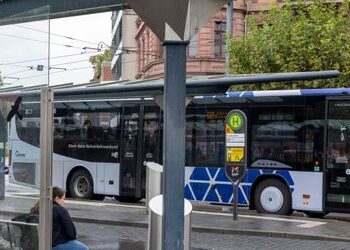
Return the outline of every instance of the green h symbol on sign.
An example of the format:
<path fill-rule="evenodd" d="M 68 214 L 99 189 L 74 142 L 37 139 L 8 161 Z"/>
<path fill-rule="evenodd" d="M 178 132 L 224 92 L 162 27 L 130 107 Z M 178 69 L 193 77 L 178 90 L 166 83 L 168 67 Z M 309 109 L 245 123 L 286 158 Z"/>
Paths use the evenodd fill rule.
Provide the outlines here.
<path fill-rule="evenodd" d="M 230 127 L 234 130 L 236 130 L 240 129 L 243 124 L 243 120 L 240 114 L 236 113 L 232 114 L 232 115 L 230 119 L 230 125 L 229 123 Z"/>

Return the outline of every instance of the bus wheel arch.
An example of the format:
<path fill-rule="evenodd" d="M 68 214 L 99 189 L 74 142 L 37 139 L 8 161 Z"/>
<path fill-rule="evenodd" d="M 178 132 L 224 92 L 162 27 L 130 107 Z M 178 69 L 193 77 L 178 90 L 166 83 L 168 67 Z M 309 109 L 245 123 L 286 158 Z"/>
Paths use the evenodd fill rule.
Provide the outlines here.
<path fill-rule="evenodd" d="M 72 198 L 87 199 L 92 199 L 93 197 L 94 192 L 93 188 L 94 186 L 93 179 L 89 171 L 85 168 L 81 166 L 77 166 L 71 170 L 67 177 L 66 188 L 67 192 L 67 196 Z"/>
<path fill-rule="evenodd" d="M 265 174 L 258 177 L 254 182 L 251 189 L 250 196 L 250 209 L 256 209 L 258 213 L 266 213 L 284 215 L 289 215 L 293 212 L 292 207 L 292 200 L 291 191 L 287 183 L 284 178 L 278 175 L 269 174 Z M 266 205 L 262 204 L 267 197 L 271 195 L 275 197 L 276 203 L 272 203 L 272 207 L 267 207 Z"/>

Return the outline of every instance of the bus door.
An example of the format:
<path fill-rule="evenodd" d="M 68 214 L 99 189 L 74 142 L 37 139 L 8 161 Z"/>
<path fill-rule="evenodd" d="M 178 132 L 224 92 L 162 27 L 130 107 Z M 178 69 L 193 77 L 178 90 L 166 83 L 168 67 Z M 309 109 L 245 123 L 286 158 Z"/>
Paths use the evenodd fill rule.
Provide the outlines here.
<path fill-rule="evenodd" d="M 120 169 L 120 200 L 126 200 L 124 201 L 140 198 L 140 185 L 138 169 L 138 164 L 140 157 L 138 154 L 139 152 L 138 147 L 140 139 L 140 129 L 139 131 L 140 123 L 140 109 L 138 104 L 134 106 L 128 106 L 124 107 L 122 119 L 122 124 L 121 135 L 122 141 L 121 146 Z M 122 199 L 127 198 L 129 199 Z"/>
<path fill-rule="evenodd" d="M 325 191 L 326 191 L 325 202 L 326 209 L 335 211 L 341 209 L 350 209 L 350 98 L 328 98 L 326 104 L 327 121 L 326 132 L 326 148 Z"/>
<path fill-rule="evenodd" d="M 145 197 L 146 177 L 146 169 L 143 165 L 144 161 L 160 163 L 161 153 L 161 142 L 160 119 L 161 119 L 160 112 L 160 108 L 157 106 L 144 106 L 143 125 L 142 148 L 142 152 L 141 173 L 141 188 L 142 196 Z"/>

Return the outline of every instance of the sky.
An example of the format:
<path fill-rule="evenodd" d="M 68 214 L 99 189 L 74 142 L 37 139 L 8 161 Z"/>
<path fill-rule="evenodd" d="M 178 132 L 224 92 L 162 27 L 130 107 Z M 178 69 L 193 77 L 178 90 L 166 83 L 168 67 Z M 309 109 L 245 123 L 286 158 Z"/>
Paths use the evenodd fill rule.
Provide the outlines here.
<path fill-rule="evenodd" d="M 102 45 L 104 50 L 111 42 L 111 12 L 80 16 L 42 21 L 38 22 L 22 23 L 14 25 L 0 26 L 0 72 L 6 87 L 19 86 L 17 85 L 29 86 L 47 84 L 48 80 L 51 85 L 70 83 L 87 83 L 93 76 L 93 70 L 89 60 L 90 56 L 98 54 L 97 47 Z M 50 77 L 48 77 L 48 65 L 50 65 Z"/>

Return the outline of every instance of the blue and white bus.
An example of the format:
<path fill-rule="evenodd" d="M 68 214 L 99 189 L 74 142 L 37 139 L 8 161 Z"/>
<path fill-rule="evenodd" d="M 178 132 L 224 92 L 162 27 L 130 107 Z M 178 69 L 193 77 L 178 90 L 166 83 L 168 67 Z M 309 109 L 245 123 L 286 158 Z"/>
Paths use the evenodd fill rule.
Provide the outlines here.
<path fill-rule="evenodd" d="M 232 186 L 226 177 L 224 169 L 224 118 L 231 109 L 240 109 L 246 113 L 248 120 L 248 170 L 239 188 L 239 204 L 263 213 L 280 214 L 289 214 L 294 210 L 303 211 L 312 215 L 321 215 L 331 211 L 340 212 L 350 212 L 350 89 L 320 89 L 229 92 L 225 95 L 215 96 L 193 96 L 187 107 L 185 191 L 185 197 L 191 200 L 223 204 L 233 203 Z M 71 197 L 84 198 L 101 198 L 108 195 L 124 201 L 139 200 L 145 196 L 145 174 L 144 161 L 152 161 L 162 163 L 162 111 L 153 98 L 113 98 L 107 94 L 97 96 L 81 96 L 77 99 L 61 96 L 55 102 L 54 134 L 53 183 L 65 189 Z M 17 183 L 26 183 L 34 186 L 38 186 L 40 106 L 38 101 L 28 101 L 24 98 L 19 110 L 23 117 L 15 116 L 11 121 L 9 140 L 11 152 L 10 181 Z"/>

